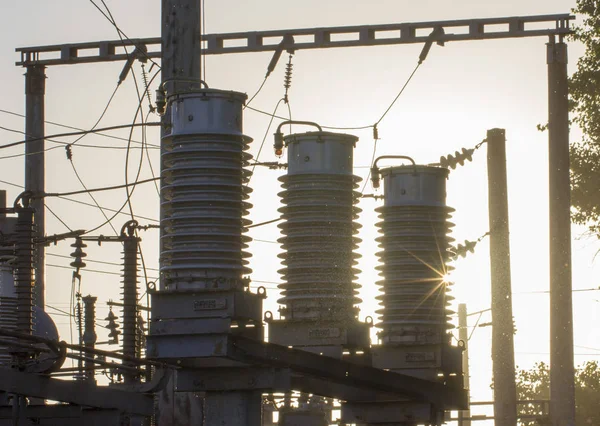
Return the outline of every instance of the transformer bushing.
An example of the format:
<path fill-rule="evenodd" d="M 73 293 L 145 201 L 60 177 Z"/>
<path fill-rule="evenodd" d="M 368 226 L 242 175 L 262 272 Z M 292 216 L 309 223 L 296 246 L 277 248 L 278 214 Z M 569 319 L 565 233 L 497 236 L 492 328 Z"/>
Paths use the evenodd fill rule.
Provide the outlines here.
<path fill-rule="evenodd" d="M 354 136 L 320 131 L 289 135 L 284 138 L 288 160 L 288 173 L 280 178 L 284 190 L 280 194 L 284 207 L 279 209 L 284 220 L 279 226 L 284 236 L 279 240 L 284 251 L 279 255 L 284 266 L 280 271 L 285 282 L 278 286 L 282 291 L 282 297 L 277 301 L 284 306 L 280 310 L 282 320 L 270 319 L 269 338 L 272 342 L 341 357 L 343 348 L 368 348 L 368 326 L 357 321 L 358 308 L 354 306 L 361 301 L 357 296 L 360 286 L 354 281 L 360 271 L 355 267 L 359 255 L 354 252 L 360 240 L 356 235 L 360 226 L 356 221 L 360 210 L 357 206 L 360 194 L 356 190 L 360 178 L 353 175 L 353 150 L 358 139 Z"/>
<path fill-rule="evenodd" d="M 161 284 L 166 289 L 209 289 L 222 286 L 226 280 L 228 285 L 238 288 L 242 287 L 242 275 L 252 272 L 247 266 L 250 254 L 245 250 L 250 239 L 242 234 L 250 221 L 245 218 L 251 205 L 247 202 L 251 189 L 246 186 L 251 172 L 245 169 L 251 156 L 245 152 L 251 139 L 242 134 L 242 105 L 246 98 L 246 94 L 208 89 L 196 93 L 180 95 L 171 101 L 172 119 L 171 133 L 163 139 L 163 162 L 161 200 L 164 213 L 161 223 L 163 230 L 163 250 L 161 254 Z"/>
<path fill-rule="evenodd" d="M 448 262 L 451 255 L 451 239 L 448 235 L 453 224 L 448 221 L 452 208 L 445 206 L 447 169 L 438 167 L 411 166 L 390 167 L 381 171 L 384 184 L 384 205 L 376 210 L 382 220 L 377 225 L 382 236 L 376 239 L 383 251 L 377 252 L 381 265 L 376 268 L 384 279 L 377 283 L 381 288 L 383 294 L 377 297 L 381 302 L 380 321 L 377 325 L 382 330 L 379 335 L 383 344 L 403 344 L 408 345 L 431 344 L 441 344 L 449 325 L 448 308 L 450 297 L 447 291 L 446 276 L 450 268 Z"/>
<path fill-rule="evenodd" d="M 255 294 L 249 292 L 249 280 L 243 277 L 252 271 L 247 267 L 249 254 L 246 250 L 250 238 L 244 235 L 247 226 L 252 222 L 245 218 L 251 205 L 247 201 L 251 190 L 247 185 L 251 173 L 245 167 L 251 157 L 246 151 L 252 139 L 242 134 L 242 109 L 246 94 L 210 89 L 169 95 L 171 125 L 163 139 L 161 200 L 163 211 L 161 221 L 162 235 L 160 271 L 161 277 L 160 290 L 152 292 L 152 316 L 147 344 L 148 358 L 186 360 L 195 366 L 203 366 L 203 359 L 225 356 L 216 349 L 226 347 L 227 336 L 234 332 L 262 340 L 262 301 L 265 293 Z"/>
<path fill-rule="evenodd" d="M 377 297 L 381 305 L 377 327 L 382 330 L 378 334 L 381 344 L 372 347 L 372 366 L 441 383 L 464 393 L 462 377 L 462 348 L 450 345 L 449 305 L 452 298 L 448 293 L 447 273 L 452 269 L 448 264 L 451 255 L 450 214 L 453 210 L 446 205 L 446 180 L 449 172 L 446 168 L 412 165 L 386 168 L 381 170 L 377 168 L 377 159 L 372 169 L 373 183 L 378 188 L 381 175 L 384 189 L 384 205 L 376 209 L 381 220 L 377 225 L 381 234 L 377 239 L 381 251 L 377 253 L 381 264 L 377 267 L 383 280 L 376 282 L 383 293 Z M 372 403 L 347 403 L 342 405 L 342 421 L 348 423 L 415 425 L 420 424 L 441 425 L 444 421 L 443 413 L 446 407 L 432 405 L 426 401 L 380 401 Z M 407 158 L 402 156 L 389 156 L 387 158 Z"/>
<path fill-rule="evenodd" d="M 380 316 L 377 327 L 381 329 L 379 337 L 383 346 L 373 353 L 374 365 L 433 380 L 453 380 L 459 377 L 462 383 L 460 355 L 461 349 L 450 345 L 450 303 L 453 299 L 448 290 L 447 274 L 452 268 L 448 263 L 452 255 L 450 231 L 453 225 L 449 220 L 452 209 L 446 205 L 446 181 L 449 170 L 439 167 L 410 165 L 381 169 L 384 189 L 384 205 L 376 209 L 381 220 L 377 225 L 381 234 L 377 239 L 381 251 L 377 253 L 381 263 L 377 268 L 383 279 L 377 283 L 383 293 L 377 297 L 382 307 L 377 312 Z"/>

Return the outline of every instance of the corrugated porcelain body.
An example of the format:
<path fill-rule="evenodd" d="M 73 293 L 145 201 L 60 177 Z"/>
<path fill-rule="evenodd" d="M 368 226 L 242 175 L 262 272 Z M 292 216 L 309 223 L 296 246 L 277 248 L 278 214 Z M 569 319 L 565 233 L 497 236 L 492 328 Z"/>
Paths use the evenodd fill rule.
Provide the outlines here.
<path fill-rule="evenodd" d="M 137 325 L 138 311 L 137 307 L 138 297 L 138 266 L 137 259 L 138 253 L 137 249 L 138 243 L 138 239 L 134 236 L 129 236 L 123 239 L 123 276 L 122 287 L 123 291 L 122 296 L 123 306 L 122 310 L 123 318 L 123 354 L 132 357 L 136 357 L 138 344 L 138 329 Z M 133 376 L 129 372 L 125 376 L 125 381 L 130 384 Z M 131 362 L 124 362 L 127 365 L 135 367 Z"/>
<path fill-rule="evenodd" d="M 451 297 L 448 293 L 448 284 L 444 279 L 451 267 L 447 265 L 451 254 L 451 239 L 448 235 L 453 224 L 448 221 L 453 209 L 446 206 L 446 182 L 448 170 L 444 168 L 420 166 L 400 166 L 381 170 L 384 186 L 384 205 L 376 210 L 381 220 L 377 225 L 382 236 L 376 238 L 382 251 L 377 253 L 381 263 L 377 268 L 384 279 L 377 282 L 383 293 L 378 298 L 382 307 L 376 312 L 381 315 L 378 327 L 382 329 L 379 335 L 383 343 L 438 343 L 442 341 L 444 332 L 449 326 L 448 307 Z"/>
<path fill-rule="evenodd" d="M 13 331 L 17 331 L 17 300 L 14 285 L 13 269 L 10 263 L 14 261 L 14 254 L 6 255 L 2 252 L 0 255 L 0 327 L 7 330 Z M 5 366 L 10 365 L 11 357 L 8 346 L 4 345 L 0 345 L 0 364 Z M 11 252 L 13 250 L 2 250 Z"/>
<path fill-rule="evenodd" d="M 242 107 L 247 95 L 241 93 L 209 89 L 181 95 L 171 102 L 172 118 L 172 128 L 170 134 L 164 137 L 162 159 L 163 164 L 162 195 L 163 216 L 161 223 L 163 234 L 161 260 L 161 286 L 170 289 L 196 289 L 211 288 L 222 282 L 241 283 L 242 275 L 250 272 L 246 258 L 250 256 L 245 249 L 250 238 L 243 236 L 249 221 L 244 219 L 251 205 L 246 201 L 251 190 L 246 186 L 251 172 L 244 169 L 251 156 L 245 152 L 251 139 L 242 134 Z"/>
<path fill-rule="evenodd" d="M 356 296 L 359 285 L 353 282 L 360 271 L 354 267 L 359 255 L 353 252 L 360 240 L 356 236 L 359 226 L 355 221 L 360 210 L 357 206 L 359 194 L 355 189 L 360 179 L 352 174 L 353 166 L 353 151 L 357 138 L 351 135 L 322 132 L 310 132 L 303 134 L 290 135 L 285 138 L 288 156 L 288 173 L 279 178 L 284 189 L 280 194 L 284 207 L 279 209 L 285 221 L 279 226 L 285 236 L 279 239 L 284 252 L 278 256 L 283 259 L 284 268 L 280 270 L 285 283 L 279 285 L 283 296 L 278 302 L 285 305 L 281 312 L 286 319 L 337 320 L 356 317 L 356 310 L 353 306 L 361 301 Z"/>

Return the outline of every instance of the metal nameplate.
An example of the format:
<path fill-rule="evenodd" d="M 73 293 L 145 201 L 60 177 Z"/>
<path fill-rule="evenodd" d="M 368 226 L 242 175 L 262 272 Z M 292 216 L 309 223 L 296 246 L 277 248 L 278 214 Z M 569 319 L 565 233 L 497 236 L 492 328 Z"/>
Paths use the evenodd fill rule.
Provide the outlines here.
<path fill-rule="evenodd" d="M 193 307 L 194 311 L 214 310 L 218 310 L 223 309 L 227 307 L 227 299 L 223 298 L 217 298 L 215 299 L 210 299 L 194 300 Z"/>
<path fill-rule="evenodd" d="M 408 352 L 406 353 L 405 354 L 405 361 L 408 362 L 428 362 L 435 361 L 436 357 L 435 356 L 435 352 Z"/>
<path fill-rule="evenodd" d="M 340 337 L 341 333 L 340 328 L 313 328 L 315 329 L 310 329 L 308 334 L 310 339 L 336 338 Z"/>

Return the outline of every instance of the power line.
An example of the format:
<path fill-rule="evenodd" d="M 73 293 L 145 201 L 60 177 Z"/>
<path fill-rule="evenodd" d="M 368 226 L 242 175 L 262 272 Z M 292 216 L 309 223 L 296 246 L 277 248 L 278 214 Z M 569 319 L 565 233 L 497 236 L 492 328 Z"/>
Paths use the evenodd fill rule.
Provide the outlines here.
<path fill-rule="evenodd" d="M 104 117 L 110 106 L 120 86 L 120 81 L 116 86 L 100 116 L 90 130 L 94 130 L 98 125 Z M 74 145 L 82 139 L 88 134 L 86 133 L 78 138 L 73 142 L 69 145 Z"/>
<path fill-rule="evenodd" d="M 58 215 L 46 204 L 44 204 L 45 208 L 62 224 L 71 232 L 73 232 L 73 231 Z"/>
<path fill-rule="evenodd" d="M 254 228 L 266 225 L 277 222 L 278 222 L 284 219 L 281 217 L 279 218 L 278 218 L 263 222 L 247 226 L 247 228 Z"/>
<path fill-rule="evenodd" d="M 151 123 L 138 124 L 134 124 L 118 125 L 101 128 L 90 130 L 84 130 L 82 131 L 54 134 L 42 137 L 34 138 L 27 139 L 3 145 L 0 145 L 0 149 L 8 148 L 24 144 L 28 142 L 38 141 L 43 140 L 47 140 L 50 138 L 66 137 L 71 136 L 85 135 L 91 133 L 96 133 L 104 131 L 116 130 L 120 129 L 144 126 L 159 126 L 162 124 L 159 122 L 149 122 Z M 2 127 L 0 125 L 0 129 L 11 131 L 15 130 Z M 69 143 L 64 143 L 65 145 L 69 145 Z"/>
<path fill-rule="evenodd" d="M 269 134 L 269 131 L 273 122 L 276 113 L 279 106 L 284 99 L 282 97 L 277 103 L 273 112 L 273 114 L 271 114 L 271 117 L 260 146 L 256 157 L 255 162 L 252 167 L 251 174 L 246 185 L 249 185 L 251 179 L 256 167 L 256 162 L 259 162 L 258 161 L 266 140 Z"/>
<path fill-rule="evenodd" d="M 419 69 L 422 62 L 420 60 L 418 63 L 395 98 L 394 99 L 382 115 L 377 121 L 374 126 L 377 126 L 384 118 L 392 108 L 396 102 L 400 97 L 410 82 L 417 71 Z"/>
<path fill-rule="evenodd" d="M 54 121 L 44 120 L 44 123 L 56 126 L 73 130 L 81 131 L 85 131 L 85 129 L 64 124 L 60 123 Z M 127 138 L 96 132 L 96 135 L 116 140 L 127 141 Z M 22 118 L 26 118 L 26 115 L 3 109 L 0 109 L 0 113 L 4 113 L 10 115 L 17 116 Z M 77 146 L 84 147 L 99 147 L 94 145 L 87 145 L 81 144 Z M 157 148 L 161 147 L 158 145 L 150 144 L 150 146 Z M 139 141 L 132 140 L 132 142 L 138 144 L 142 143 Z M 115 148 L 123 149 L 123 147 L 112 147 Z M 26 132 L 18 132 L 24 134 Z"/>
<path fill-rule="evenodd" d="M 105 6 L 110 17 L 92 0 L 90 1 L 98 10 L 116 29 L 120 39 L 125 48 L 125 43 L 124 42 L 123 37 L 128 40 L 131 44 L 135 46 L 137 44 L 127 36 L 119 27 L 116 23 L 109 8 L 103 0 L 101 0 L 104 6 Z M 144 57 L 160 69 L 160 65 L 155 61 L 151 58 L 149 56 L 146 51 L 141 51 Z M 128 55 L 127 49 L 125 49 L 126 55 Z"/>
<path fill-rule="evenodd" d="M 96 207 L 100 210 L 105 219 L 108 220 L 108 216 L 102 207 L 101 207 L 96 199 L 91 192 L 90 192 L 78 173 L 73 161 L 72 156 L 70 156 L 69 160 L 73 171 L 78 180 L 84 189 L 90 197 L 94 203 Z M 108 223 L 116 235 L 119 236 L 119 234 L 112 223 L 110 222 Z"/>
<path fill-rule="evenodd" d="M 155 177 L 127 184 L 88 189 L 86 190 L 75 191 L 60 193 L 47 193 L 35 195 L 34 194 L 33 198 L 61 197 L 82 194 L 107 191 L 121 189 L 135 186 L 139 184 L 142 184 L 155 181 L 160 180 L 160 177 Z"/>
<path fill-rule="evenodd" d="M 85 262 L 96 263 L 100 264 L 107 265 L 122 267 L 123 265 L 117 262 L 100 261 L 96 260 L 91 260 L 87 258 L 86 257 Z M 68 259 L 74 259 L 70 256 L 57 254 L 55 253 L 47 253 L 48 257 L 49 256 Z M 153 271 L 159 272 L 159 269 L 155 268 L 151 268 L 149 267 L 146 269 Z"/>

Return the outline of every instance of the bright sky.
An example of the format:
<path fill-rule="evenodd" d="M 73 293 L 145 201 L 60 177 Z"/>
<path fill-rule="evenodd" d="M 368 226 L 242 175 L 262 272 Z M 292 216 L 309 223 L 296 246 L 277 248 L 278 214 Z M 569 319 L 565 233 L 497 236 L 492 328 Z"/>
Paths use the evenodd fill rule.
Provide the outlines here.
<path fill-rule="evenodd" d="M 484 138 L 488 128 L 505 127 L 507 134 L 514 311 L 518 330 L 515 340 L 517 366 L 529 367 L 539 360 L 548 360 L 548 294 L 538 293 L 548 290 L 547 134 L 536 131 L 536 124 L 547 122 L 546 38 L 450 43 L 443 47 L 435 46 L 400 100 L 379 127 L 378 154 L 401 154 L 413 156 L 417 162 L 428 163 L 463 147 L 471 148 Z M 206 31 L 210 33 L 291 28 L 391 23 L 559 13 L 570 12 L 575 0 L 436 1 L 356 0 L 252 1 L 206 0 Z M 293 57 L 294 71 L 290 99 L 293 117 L 331 126 L 369 125 L 376 121 L 392 100 L 416 64 L 422 45 L 300 51 Z M 5 2 L 0 19 L 0 79 L 3 83 L 3 110 L 24 113 L 24 70 L 15 66 L 17 47 L 118 38 L 114 29 L 90 2 L 81 0 L 32 0 L 25 2 Z M 84 128 L 93 126 L 115 87 L 123 63 L 52 67 L 48 69 L 46 120 Z M 473 162 L 451 173 L 448 183 L 448 204 L 455 208 L 453 238 L 474 240 L 488 230 L 485 149 L 479 150 Z M 272 54 L 262 53 L 207 57 L 206 80 L 211 87 L 253 94 L 260 84 Z M 456 263 L 454 296 L 472 312 L 490 307 L 489 248 L 486 240 L 478 246 L 475 254 Z M 125 151 L 74 147 L 74 164 L 88 188 L 124 183 Z M 254 282 L 269 289 L 265 308 L 276 312 L 278 269 L 278 229 L 275 224 L 254 229 L 250 235 L 259 240 L 251 245 Z M 600 358 L 598 323 L 600 294 L 596 292 L 574 292 L 576 363 Z M 375 200 L 362 200 L 361 293 L 361 318 L 374 314 L 376 289 Z M 107 0 L 116 21 L 130 38 L 159 36 L 160 1 Z M 490 328 L 476 328 L 470 341 L 472 400 L 491 399 Z M 580 289 L 598 287 L 597 240 L 583 237 L 583 228 L 573 227 L 573 288 Z M 279 171 L 258 169 L 254 177 L 251 219 L 257 223 L 278 217 Z M 47 192 L 81 190 L 62 148 L 47 152 Z M 72 229 L 89 229 L 105 221 L 98 209 L 51 198 L 47 203 Z M 98 313 L 102 320 L 108 312 L 105 301 L 119 298 L 119 276 L 83 271 L 82 293 L 99 296 Z M 102 125 L 131 123 L 138 102 L 131 74 L 119 91 Z M 47 267 L 47 304 L 68 311 L 71 270 Z M 283 93 L 284 58 L 252 106 L 271 112 Z M 158 196 L 152 184 L 137 188 L 133 200 L 136 215 L 158 218 Z M 353 132 L 360 137 L 355 154 L 356 173 L 365 178 L 374 146 L 371 130 Z M 269 118 L 247 110 L 244 132 L 255 139 L 251 151 L 256 154 L 267 129 Z M 23 184 L 23 158 L 1 159 L 0 180 Z M 157 230 L 142 233 L 145 259 L 149 268 L 158 268 Z M 119 262 L 118 244 L 87 248 L 90 260 Z M 124 190 L 96 195 L 100 205 L 118 209 L 125 199 Z M 24 119 L 0 112 L 0 126 L 23 130 Z M 124 146 L 124 142 L 90 135 L 80 143 Z M 66 232 L 66 228 L 47 213 L 47 233 Z M 68 317 L 54 316 L 63 339 L 69 339 Z M 260 160 L 273 161 L 271 127 Z M 49 254 L 68 255 L 72 249 L 65 242 L 48 249 Z M 569 70 L 573 71 L 582 47 L 571 44 Z M 119 267 L 88 262 L 88 268 L 118 273 Z M 135 175 L 140 151 L 135 149 L 130 162 L 130 179 Z M 48 255 L 47 264 L 68 266 L 70 260 Z M 0 131 L 3 144 L 21 139 L 17 134 Z M 16 187 L 0 186 L 8 191 L 9 204 L 20 191 Z M 159 144 L 158 132 L 154 128 L 148 131 L 149 143 Z M 149 151 L 155 172 L 159 166 L 158 150 Z M 46 134 L 63 132 L 61 128 L 47 124 Z M 22 153 L 22 146 L 1 152 L 5 155 Z M 146 157 L 141 178 L 151 177 Z M 127 218 L 121 215 L 115 225 L 118 231 Z M 136 63 L 135 75 L 141 82 L 141 70 Z M 106 226 L 101 231 L 109 236 L 113 231 Z M 575 128 L 570 135 L 575 141 L 579 134 Z M 91 203 L 88 196 L 73 197 Z M 155 223 L 140 218 L 142 224 Z M 373 192 L 369 182 L 366 192 Z"/>

